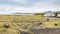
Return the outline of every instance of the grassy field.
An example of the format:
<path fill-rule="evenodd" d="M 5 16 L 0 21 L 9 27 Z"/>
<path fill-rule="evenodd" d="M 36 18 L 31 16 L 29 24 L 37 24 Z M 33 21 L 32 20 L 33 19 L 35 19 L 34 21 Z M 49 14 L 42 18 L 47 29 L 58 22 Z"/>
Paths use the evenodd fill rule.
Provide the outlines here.
<path fill-rule="evenodd" d="M 20 33 L 20 31 L 23 31 L 23 32 L 29 32 L 29 34 L 33 34 L 33 32 L 30 31 L 30 29 L 40 29 L 40 28 L 60 28 L 60 18 L 55 18 L 55 17 L 44 17 L 40 15 L 0 15 L 0 30 L 1 32 L 3 34 L 3 33 L 6 33 L 6 34 L 19 34 Z M 9 28 L 6 28 L 3 26 L 6 23 L 6 24 L 9 24 Z M 47 19 L 49 19 L 48 21 Z M 4 32 L 4 31 L 6 31 Z M 7 33 L 6 32 L 7 32 Z M 13 32 L 13 33 L 12 33 Z"/>

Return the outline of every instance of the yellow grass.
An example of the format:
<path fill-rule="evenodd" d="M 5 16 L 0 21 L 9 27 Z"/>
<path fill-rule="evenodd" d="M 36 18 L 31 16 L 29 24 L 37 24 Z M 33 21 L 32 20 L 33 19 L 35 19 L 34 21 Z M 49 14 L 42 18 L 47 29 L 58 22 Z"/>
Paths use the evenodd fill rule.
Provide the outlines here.
<path fill-rule="evenodd" d="M 18 15 L 18 16 L 17 15 L 0 15 L 0 30 L 3 30 L 6 29 L 6 28 L 3 27 L 4 23 L 8 23 L 10 27 L 9 28 L 7 28 L 7 30 L 9 30 L 11 32 L 12 31 L 12 32 L 15 32 L 15 34 L 17 34 L 15 31 L 17 30 L 20 30 L 20 31 L 29 31 L 30 30 L 30 28 L 39 29 L 39 28 L 60 28 L 60 18 L 53 18 L 54 17 L 50 18 L 50 17 L 42 17 L 41 15 L 27 15 L 26 16 L 24 15 L 22 16 L 20 15 L 20 16 Z M 42 25 L 36 26 L 36 24 L 38 24 L 38 23 L 42 23 Z M 47 18 L 49 18 L 51 20 L 47 21 Z M 59 24 L 56 27 L 55 24 Z M 35 21 L 38 21 L 38 22 L 35 22 Z M 27 28 L 25 29 L 25 27 Z M 14 30 L 16 30 L 14 31 Z M 34 25 L 35 24 L 35 25 Z"/>

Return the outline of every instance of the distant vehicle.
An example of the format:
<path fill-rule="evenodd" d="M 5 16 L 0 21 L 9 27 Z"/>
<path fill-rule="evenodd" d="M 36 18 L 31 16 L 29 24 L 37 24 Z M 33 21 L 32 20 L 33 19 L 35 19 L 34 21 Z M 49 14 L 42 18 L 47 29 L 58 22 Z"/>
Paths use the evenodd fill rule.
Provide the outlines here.
<path fill-rule="evenodd" d="M 60 14 L 58 14 L 57 17 L 60 18 Z"/>

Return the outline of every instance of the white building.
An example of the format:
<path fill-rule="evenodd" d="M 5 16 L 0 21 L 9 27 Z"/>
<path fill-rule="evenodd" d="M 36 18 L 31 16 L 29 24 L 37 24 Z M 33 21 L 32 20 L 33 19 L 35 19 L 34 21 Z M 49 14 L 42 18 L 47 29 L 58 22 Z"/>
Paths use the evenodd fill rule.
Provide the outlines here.
<path fill-rule="evenodd" d="M 55 16 L 54 14 L 50 13 L 46 13 L 42 16 L 52 17 Z"/>

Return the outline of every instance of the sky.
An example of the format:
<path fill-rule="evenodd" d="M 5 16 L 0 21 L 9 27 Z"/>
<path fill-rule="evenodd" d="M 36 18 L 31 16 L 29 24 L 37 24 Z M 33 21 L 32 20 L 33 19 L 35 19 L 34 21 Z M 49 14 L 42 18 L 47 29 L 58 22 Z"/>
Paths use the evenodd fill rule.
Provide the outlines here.
<path fill-rule="evenodd" d="M 60 0 L 0 0 L 0 14 L 8 14 L 17 12 L 20 13 L 18 12 L 23 13 L 39 13 L 47 11 L 60 11 Z"/>

